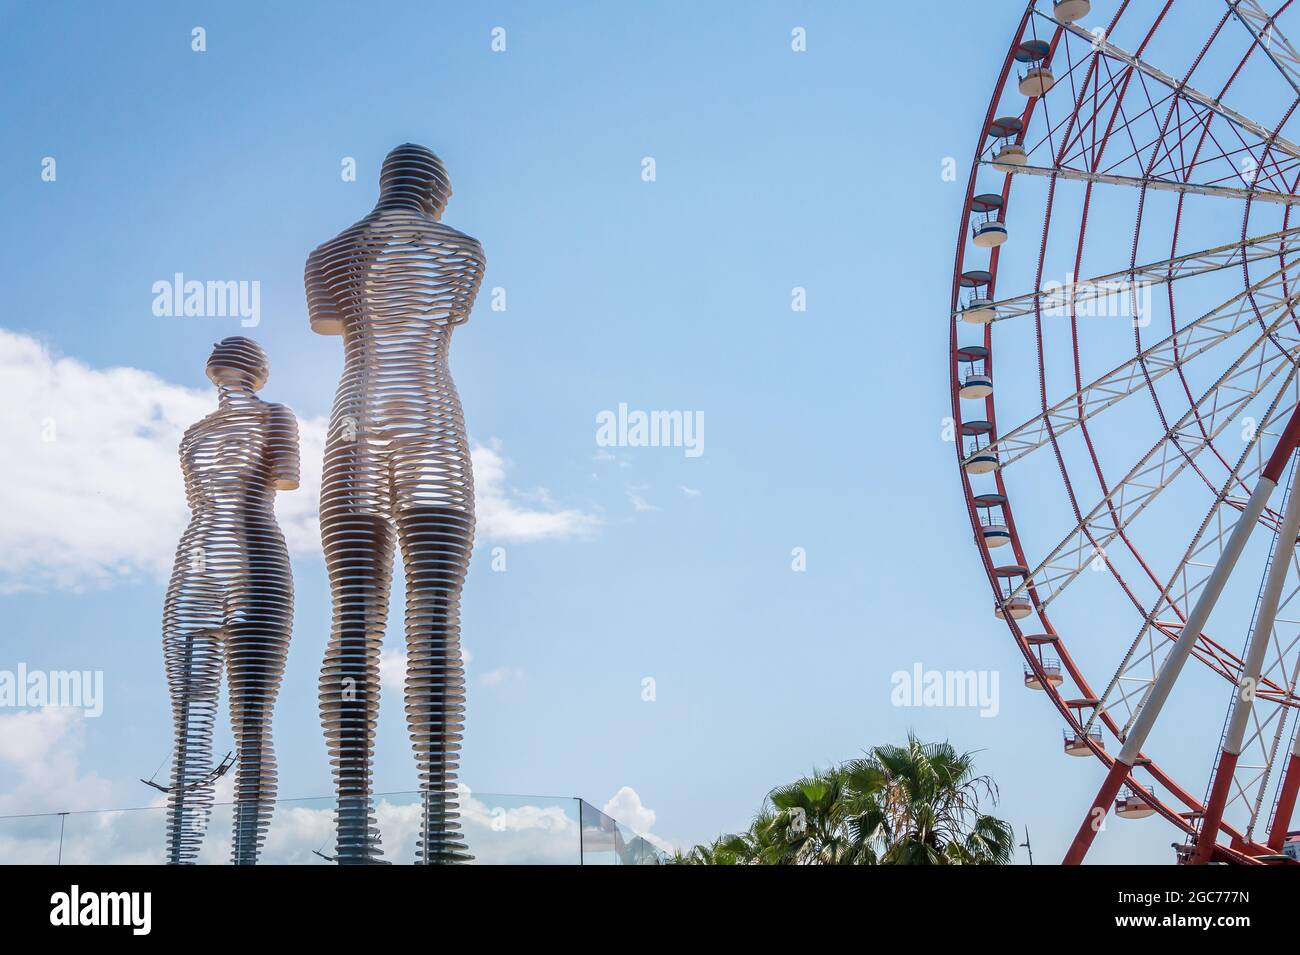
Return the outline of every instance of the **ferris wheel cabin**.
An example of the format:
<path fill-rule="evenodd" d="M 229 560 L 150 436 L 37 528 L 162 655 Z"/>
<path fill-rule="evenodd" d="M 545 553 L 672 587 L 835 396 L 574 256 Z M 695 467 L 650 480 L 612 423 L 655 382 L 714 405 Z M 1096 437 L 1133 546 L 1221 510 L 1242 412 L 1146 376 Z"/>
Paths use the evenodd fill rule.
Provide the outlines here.
<path fill-rule="evenodd" d="M 957 350 L 957 361 L 967 367 L 961 376 L 960 397 L 964 399 L 984 399 L 993 393 L 992 380 L 986 369 L 989 350 L 983 346 L 965 346 Z"/>
<path fill-rule="evenodd" d="M 960 311 L 963 321 L 972 324 L 989 324 L 997 319 L 997 308 L 989 297 L 988 287 L 992 280 L 992 274 L 986 270 L 969 270 L 962 273 L 958 280 L 961 288 L 971 290 Z"/>
<path fill-rule="evenodd" d="M 995 604 L 994 613 L 997 618 L 1018 620 L 1029 616 L 1032 611 L 1032 603 L 1026 593 L 1015 593 L 1019 585 L 1028 574 L 1028 568 L 1021 565 L 1007 565 L 994 568 L 993 573 L 997 581 L 1002 598 Z"/>
<path fill-rule="evenodd" d="M 1143 798 L 1142 793 L 1154 798 L 1154 789 L 1150 787 L 1136 787 L 1129 784 L 1115 801 L 1114 814 L 1120 818 L 1133 819 L 1145 818 L 1155 814 L 1156 810 Z"/>
<path fill-rule="evenodd" d="M 1008 239 L 1007 225 L 998 218 L 1003 206 L 1002 196 L 995 193 L 976 195 L 971 201 L 971 217 L 972 241 L 976 247 L 988 249 L 999 247 Z"/>
<path fill-rule="evenodd" d="M 1044 63 L 1050 52 L 1050 45 L 1044 40 L 1031 40 L 1020 44 L 1016 49 L 1013 57 L 1020 63 L 1025 64 L 1025 70 L 1019 74 L 1019 92 L 1027 97 L 1040 97 L 1051 89 L 1055 81 L 1051 69 Z"/>
<path fill-rule="evenodd" d="M 983 540 L 990 549 L 1005 545 L 1010 542 L 1010 534 L 1008 526 L 1005 521 L 1004 509 L 1007 499 L 1004 495 L 992 493 L 975 496 L 972 501 L 975 507 L 980 510 L 980 527 Z"/>
<path fill-rule="evenodd" d="M 996 470 L 998 463 L 997 451 L 989 446 L 993 426 L 989 421 L 979 420 L 963 422 L 960 427 L 960 432 L 963 439 L 970 439 L 969 442 L 963 441 L 963 448 L 965 452 L 963 467 L 969 474 L 985 474 Z"/>
<path fill-rule="evenodd" d="M 1024 671 L 1024 684 L 1026 688 L 1037 690 L 1044 690 L 1049 685 L 1055 687 L 1061 685 L 1064 681 L 1061 665 L 1058 659 L 1051 657 L 1040 657 L 1038 668 L 1026 667 Z"/>
<path fill-rule="evenodd" d="M 1064 751 L 1066 755 L 1081 757 L 1091 756 L 1093 752 L 1090 743 L 1104 749 L 1104 742 L 1100 727 L 1094 727 L 1086 733 L 1080 732 L 1070 728 L 1064 728 Z"/>
<path fill-rule="evenodd" d="M 1064 24 L 1071 24 L 1089 14 L 1091 8 L 1089 0 L 1055 0 L 1053 7 L 1053 15 L 1055 19 Z"/>
<path fill-rule="evenodd" d="M 1027 155 L 1024 145 L 1017 141 L 1025 126 L 1019 117 L 1002 117 L 994 120 L 989 126 L 988 135 L 997 144 L 992 163 L 994 168 L 1007 173 L 1027 164 Z"/>

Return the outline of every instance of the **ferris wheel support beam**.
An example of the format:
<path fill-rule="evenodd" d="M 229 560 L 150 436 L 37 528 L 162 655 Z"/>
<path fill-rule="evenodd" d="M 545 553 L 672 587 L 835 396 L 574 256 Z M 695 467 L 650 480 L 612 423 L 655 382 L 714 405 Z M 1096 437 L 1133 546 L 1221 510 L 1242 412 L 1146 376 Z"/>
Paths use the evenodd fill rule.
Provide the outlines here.
<path fill-rule="evenodd" d="M 1175 78 L 1108 41 L 1103 34 L 1097 36 L 1075 23 L 1065 24 L 1040 11 L 1035 11 L 1039 15 L 1086 42 L 1099 54 L 1105 54 L 1124 63 L 1169 88 L 1175 93 L 1212 111 L 1256 136 L 1262 141 L 1293 157 L 1300 158 L 1300 147 L 1224 104 L 1217 99 Z"/>
<path fill-rule="evenodd" d="M 1047 167 L 1030 165 L 999 165 L 990 160 L 981 160 L 981 164 L 995 168 L 999 172 L 1007 172 L 1017 175 L 1029 175 L 1060 178 L 1085 182 L 1124 186 L 1132 188 L 1147 188 L 1185 194 L 1192 194 L 1286 205 L 1300 205 L 1300 197 L 1293 193 L 1253 188 L 1174 181 L 1151 177 L 1140 177 L 1090 171 L 1060 166 Z"/>
<path fill-rule="evenodd" d="M 1191 862 L 1204 865 L 1211 859 L 1234 778 L 1264 661 L 1290 563 L 1294 556 L 1297 537 L 1300 532 L 1300 488 L 1293 484 L 1289 491 L 1283 519 L 1265 581 L 1255 626 L 1243 663 L 1239 685 L 1233 704 L 1218 763 Z"/>
<path fill-rule="evenodd" d="M 1081 864 L 1123 783 L 1133 769 L 1148 736 L 1221 594 L 1276 485 L 1287 462 L 1300 442 L 1300 409 L 1298 405 L 1288 422 L 1221 554 L 1186 620 L 1177 640 L 1167 656 L 1136 717 L 1121 750 L 1089 809 L 1064 859 L 1065 866 Z"/>
<path fill-rule="evenodd" d="M 1268 846 L 1275 851 L 1281 851 L 1290 827 L 1290 822 L 1300 790 L 1300 733 L 1297 734 L 1280 789 L 1268 840 Z"/>

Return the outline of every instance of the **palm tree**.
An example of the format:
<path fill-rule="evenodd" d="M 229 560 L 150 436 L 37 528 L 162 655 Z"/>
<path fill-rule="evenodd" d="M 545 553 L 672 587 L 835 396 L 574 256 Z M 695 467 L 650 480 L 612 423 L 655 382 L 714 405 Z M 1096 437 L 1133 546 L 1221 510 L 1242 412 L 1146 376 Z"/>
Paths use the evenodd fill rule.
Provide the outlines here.
<path fill-rule="evenodd" d="M 743 836 L 727 835 L 718 838 L 708 845 L 697 845 L 684 853 L 680 849 L 676 850 L 669 856 L 661 860 L 665 864 L 704 865 L 729 865 L 748 864 L 750 856 Z"/>
<path fill-rule="evenodd" d="M 763 864 L 767 865 L 912 864 L 920 865 L 1007 864 L 1013 859 L 1014 837 L 1008 823 L 979 811 L 981 800 L 997 801 L 997 787 L 989 777 L 975 774 L 973 753 L 959 754 L 948 742 L 924 744 L 910 734 L 906 746 L 876 746 L 866 756 L 774 789 L 746 833 L 724 837 L 664 860 L 676 864 Z"/>
<path fill-rule="evenodd" d="M 850 764 L 848 773 L 856 779 L 855 791 L 869 798 L 866 804 L 858 807 L 852 823 L 855 835 L 876 850 L 883 864 L 1008 864 L 1014 856 L 1014 839 L 1011 827 L 1002 820 L 979 812 L 980 800 L 998 801 L 997 785 L 988 776 L 975 774 L 973 753 L 958 753 L 950 743 L 923 743 L 910 733 L 906 746 L 876 746 L 867 758 Z"/>
<path fill-rule="evenodd" d="M 772 791 L 767 798 L 774 810 L 768 813 L 769 853 L 778 864 L 851 864 L 857 860 L 855 840 L 848 825 L 848 813 L 855 804 L 856 793 L 852 790 L 848 776 L 842 768 L 834 767 Z M 761 812 L 758 821 L 765 818 Z"/>

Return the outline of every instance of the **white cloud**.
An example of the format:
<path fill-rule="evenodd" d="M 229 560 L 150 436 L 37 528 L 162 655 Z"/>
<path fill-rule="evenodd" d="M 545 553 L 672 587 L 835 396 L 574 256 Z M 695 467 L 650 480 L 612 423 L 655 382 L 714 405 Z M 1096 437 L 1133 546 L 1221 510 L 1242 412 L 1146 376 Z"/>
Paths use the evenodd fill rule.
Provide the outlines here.
<path fill-rule="evenodd" d="M 525 677 L 525 672 L 519 668 L 503 667 L 486 672 L 482 677 L 482 683 L 487 686 L 499 686 L 511 682 L 522 681 Z"/>
<path fill-rule="evenodd" d="M 704 493 L 700 490 L 681 485 L 680 490 L 688 497 L 696 497 L 700 496 Z"/>
<path fill-rule="evenodd" d="M 97 370 L 71 359 L 54 359 L 36 339 L 0 330 L 0 425 L 9 445 L 6 463 L 7 516 L 0 528 L 0 581 L 11 588 L 39 582 L 65 586 L 110 579 L 144 569 L 164 573 L 186 512 L 176 449 L 184 429 L 210 408 L 203 392 L 171 385 L 149 373 L 127 368 Z"/>
<path fill-rule="evenodd" d="M 601 811 L 640 833 L 645 834 L 652 829 L 656 819 L 656 812 L 643 805 L 640 795 L 631 787 L 623 785 L 604 805 Z"/>
<path fill-rule="evenodd" d="M 657 511 L 659 508 L 649 503 L 645 498 L 638 494 L 631 491 L 627 491 L 628 497 L 632 505 L 634 511 L 640 513 Z"/>
<path fill-rule="evenodd" d="M 380 681 L 381 690 L 402 693 L 405 688 L 405 679 L 407 667 L 407 654 L 405 650 L 396 648 L 386 648 L 381 651 L 379 663 Z"/>
<path fill-rule="evenodd" d="M 496 446 L 475 445 L 471 451 L 474 475 L 477 532 L 491 540 L 525 542 L 551 538 L 568 538 L 588 536 L 600 525 L 598 518 L 577 510 L 531 509 L 511 500 L 506 484 L 507 460 Z M 549 497 L 544 490 L 531 492 L 532 496 L 548 503 Z"/>
<path fill-rule="evenodd" d="M 647 841 L 664 851 L 671 852 L 671 846 L 667 841 L 652 833 L 656 818 L 655 811 L 644 805 L 639 794 L 632 787 L 623 786 L 604 804 L 602 811 L 608 816 L 644 837 Z"/>
<path fill-rule="evenodd" d="M 147 371 L 129 368 L 97 369 L 75 359 L 54 356 L 35 338 L 0 329 L 0 432 L 6 436 L 6 519 L 0 526 L 0 592 L 45 587 L 78 589 L 142 575 L 166 578 L 177 541 L 188 518 L 176 449 L 185 429 L 215 407 L 213 391 L 174 385 Z M 497 446 L 473 446 L 478 539 L 520 542 L 585 536 L 599 526 L 599 519 L 578 509 L 554 509 L 543 492 L 532 492 L 542 506 L 526 507 L 506 485 L 508 462 Z M 277 495 L 277 515 L 292 554 L 319 554 L 317 514 L 326 420 L 300 420 L 303 475 L 300 489 Z"/>
<path fill-rule="evenodd" d="M 114 802 L 114 785 L 93 772 L 83 772 L 80 763 L 85 744 L 85 710 L 73 707 L 45 707 L 38 710 L 24 710 L 0 716 L 0 770 L 13 779 L 13 784 L 0 794 L 0 815 L 103 808 Z"/>

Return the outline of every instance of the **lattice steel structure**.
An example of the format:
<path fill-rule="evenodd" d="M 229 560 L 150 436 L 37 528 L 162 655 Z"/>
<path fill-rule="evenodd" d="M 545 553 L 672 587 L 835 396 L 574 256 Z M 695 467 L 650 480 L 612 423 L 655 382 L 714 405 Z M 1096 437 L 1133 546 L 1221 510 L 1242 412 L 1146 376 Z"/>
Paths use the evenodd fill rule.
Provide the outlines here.
<path fill-rule="evenodd" d="M 258 344 L 244 337 L 229 337 L 216 344 L 207 365 L 207 376 L 218 386 L 219 408 L 186 430 L 179 453 L 192 518 L 179 543 L 164 608 L 163 645 L 175 727 L 174 758 L 168 791 L 167 860 L 170 864 L 195 863 L 213 804 L 212 742 L 222 673 L 225 669 L 236 752 L 236 775 L 232 862 L 254 864 L 270 821 L 278 778 L 271 737 L 272 712 L 284 667 L 292 628 L 293 592 L 289 558 L 273 509 L 275 491 L 296 489 L 300 478 L 297 422 L 289 409 L 256 397 L 268 376 L 266 356 Z"/>
<path fill-rule="evenodd" d="M 459 638 L 459 599 L 473 544 L 474 504 L 471 463 L 461 406 L 448 366 L 452 329 L 468 320 L 486 263 L 479 242 L 438 221 L 452 192 L 444 165 L 428 148 L 406 143 L 390 152 L 382 166 L 379 201 L 367 216 L 308 256 L 305 279 L 311 327 L 318 333 L 344 336 L 345 366 L 331 417 L 325 457 L 320 510 L 322 536 L 333 597 L 332 631 L 320 678 L 321 717 L 333 765 L 337 794 L 337 860 L 342 864 L 383 862 L 371 795 L 371 767 L 380 688 L 378 660 L 385 627 L 395 544 L 401 549 L 406 579 L 407 723 L 426 800 L 417 852 L 418 863 L 447 863 L 469 858 L 460 834 L 454 786 L 464 713 L 464 681 Z"/>

